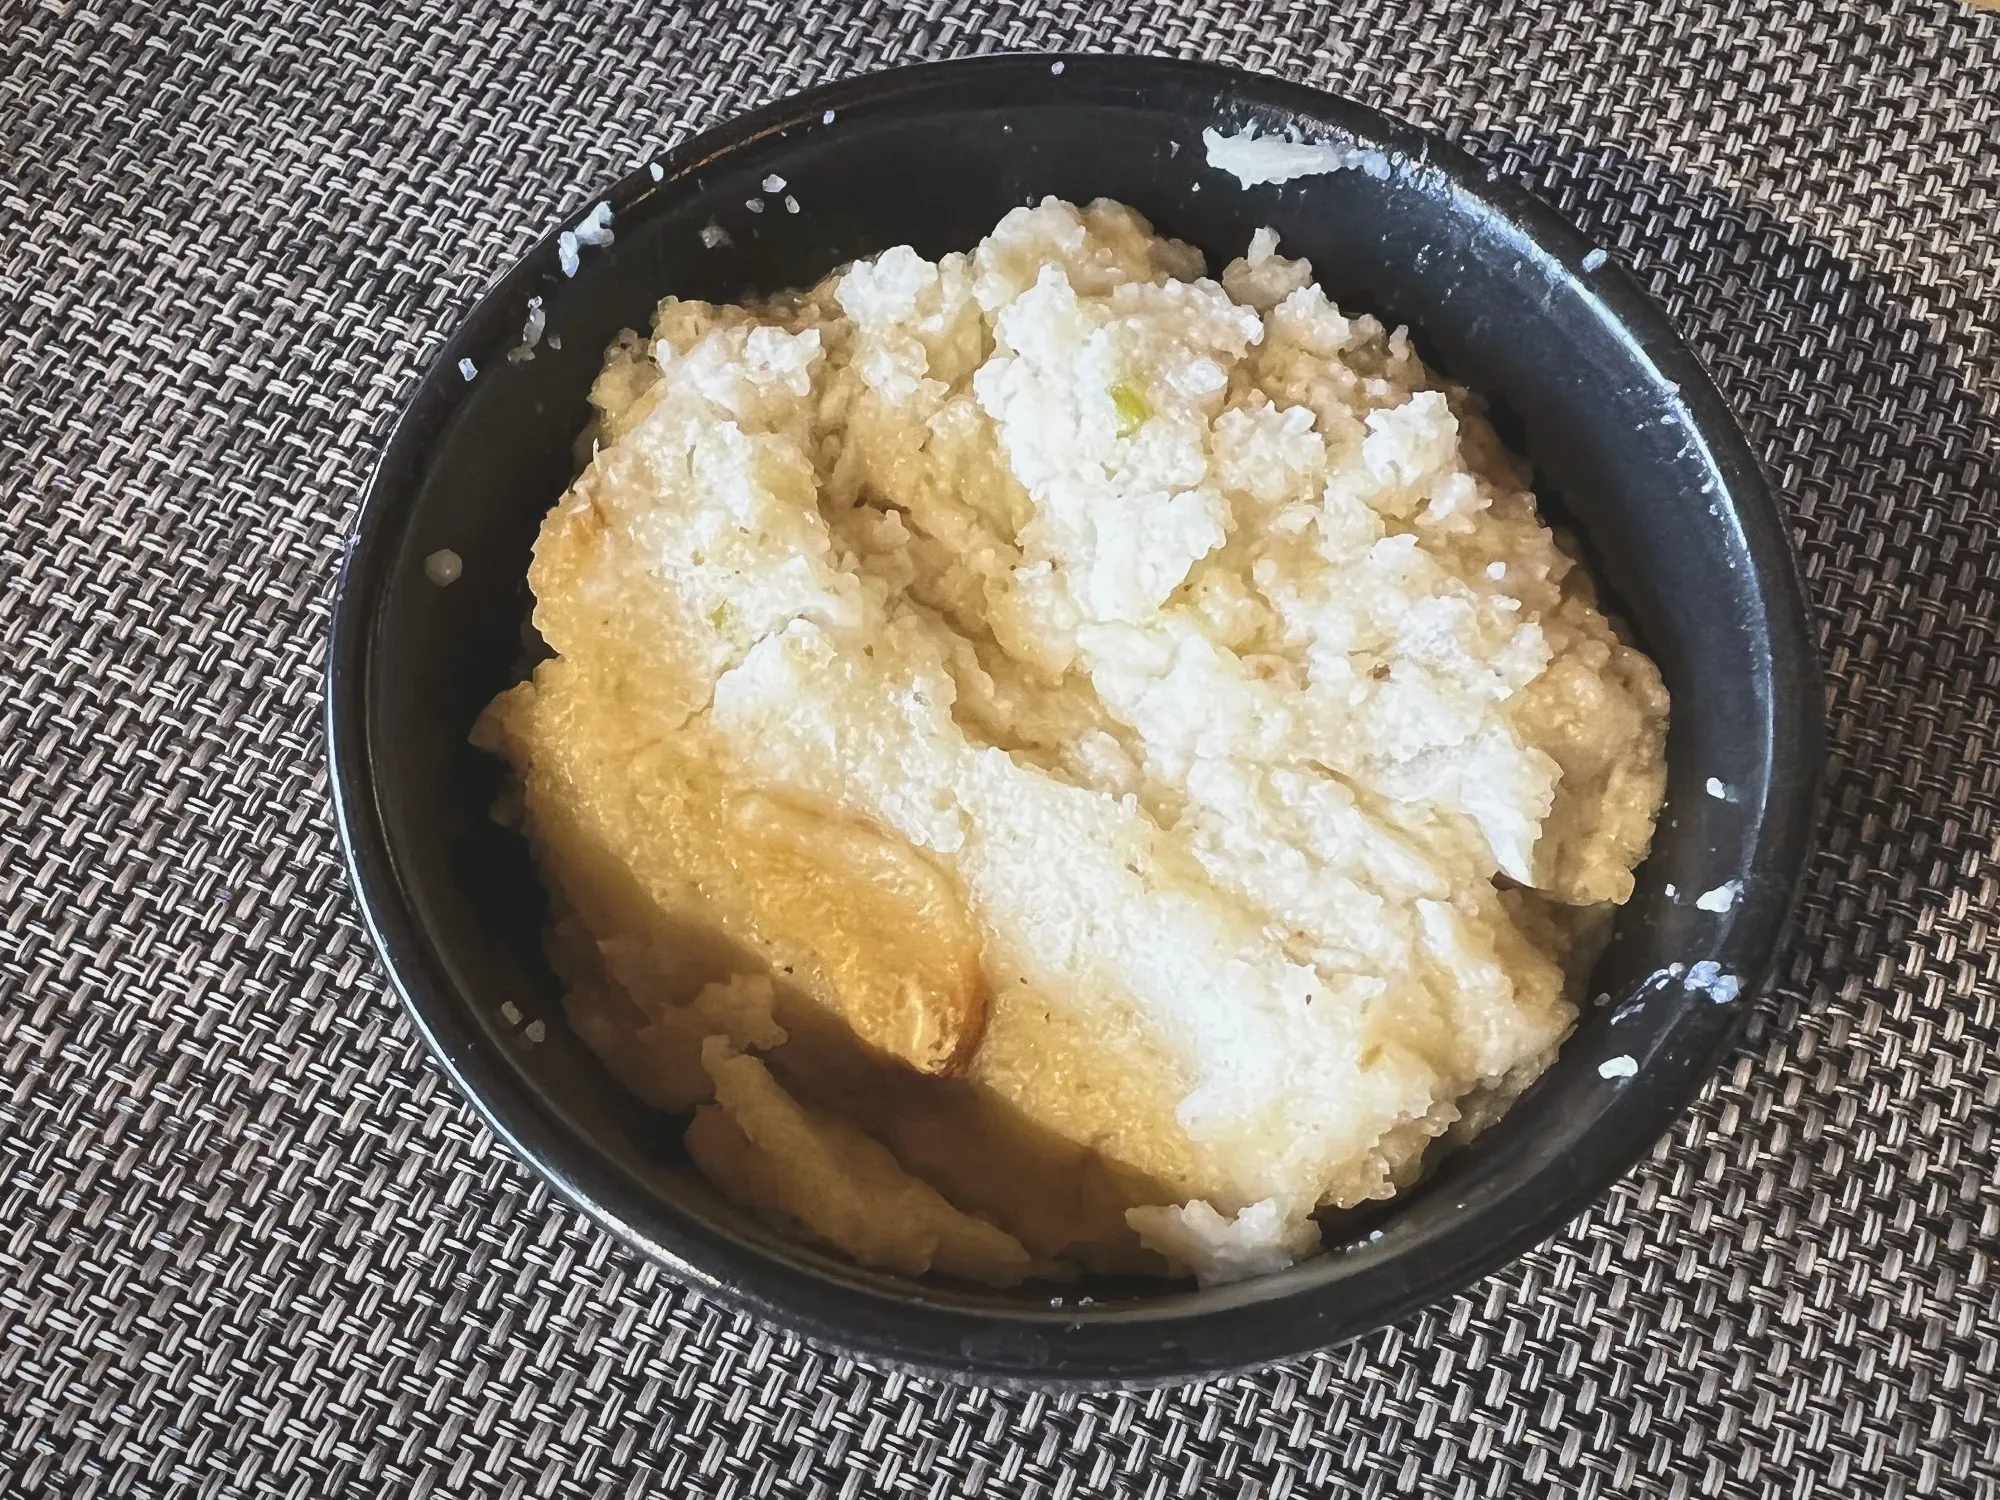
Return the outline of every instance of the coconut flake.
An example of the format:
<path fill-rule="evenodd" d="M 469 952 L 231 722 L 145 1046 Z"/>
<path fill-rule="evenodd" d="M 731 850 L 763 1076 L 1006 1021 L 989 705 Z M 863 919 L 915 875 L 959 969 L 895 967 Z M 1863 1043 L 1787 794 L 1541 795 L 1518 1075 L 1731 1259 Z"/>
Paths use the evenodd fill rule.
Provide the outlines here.
<path fill-rule="evenodd" d="M 611 245 L 615 237 L 611 227 L 612 211 L 608 203 L 600 201 L 574 228 L 575 241 L 580 245 L 599 247 Z"/>
<path fill-rule="evenodd" d="M 508 351 L 507 358 L 510 363 L 517 364 L 534 359 L 534 349 L 540 341 L 546 325 L 546 317 L 540 296 L 529 298 L 520 344 Z"/>
<path fill-rule="evenodd" d="M 1308 1219 L 1303 1225 L 1286 1215 L 1275 1198 L 1248 1206 L 1232 1218 L 1223 1216 L 1204 1200 L 1196 1199 L 1182 1205 L 1136 1207 L 1126 1211 L 1126 1221 L 1137 1233 L 1142 1244 L 1193 1272 L 1201 1287 L 1220 1285 L 1284 1269 L 1309 1252 L 1308 1236 L 1315 1242 L 1318 1236 Z"/>
<path fill-rule="evenodd" d="M 1724 913 L 1732 908 L 1742 890 L 1742 881 L 1731 880 L 1698 896 L 1695 902 L 1697 909 L 1714 913 Z"/>
<path fill-rule="evenodd" d="M 1598 1071 L 1601 1077 L 1607 1080 L 1625 1079 L 1635 1076 L 1638 1070 L 1637 1060 L 1629 1055 L 1619 1055 L 1604 1060 L 1598 1066 Z"/>
<path fill-rule="evenodd" d="M 469 357 L 461 357 L 457 364 L 457 368 L 463 380 L 469 383 L 475 379 L 477 374 L 477 367 Z"/>
<path fill-rule="evenodd" d="M 1295 142 L 1256 135 L 1254 129 L 1226 137 L 1210 127 L 1202 132 L 1208 166 L 1235 175 L 1245 189 L 1262 184 L 1280 184 L 1304 176 L 1321 175 L 1357 166 L 1366 166 L 1359 153 L 1348 147 Z"/>
<path fill-rule="evenodd" d="M 1701 960 L 1690 966 L 1685 977 L 1685 986 L 1688 990 L 1706 993 L 1715 1003 L 1725 1004 L 1736 1000 L 1741 993 L 1742 982 L 1739 976 L 1723 970 L 1717 961 Z"/>
<path fill-rule="evenodd" d="M 1602 268 L 1608 261 L 1608 254 L 1601 248 L 1594 248 L 1582 258 L 1581 267 L 1586 272 L 1594 272 Z"/>

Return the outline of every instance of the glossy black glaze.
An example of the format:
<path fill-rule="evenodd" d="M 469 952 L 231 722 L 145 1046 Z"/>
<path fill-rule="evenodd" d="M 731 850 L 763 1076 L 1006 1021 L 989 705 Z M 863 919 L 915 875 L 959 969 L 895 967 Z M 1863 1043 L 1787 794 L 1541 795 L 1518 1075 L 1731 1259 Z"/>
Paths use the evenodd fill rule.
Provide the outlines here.
<path fill-rule="evenodd" d="M 1821 694 L 1811 635 L 1782 525 L 1737 427 L 1705 375 L 1637 286 L 1548 210 L 1432 136 L 1326 94 L 1213 67 L 1147 59 L 1072 56 L 974 59 L 867 77 L 795 97 L 700 137 L 609 191 L 617 239 L 565 280 L 551 235 L 484 297 L 433 361 L 398 423 L 367 495 L 335 610 L 326 713 L 333 786 L 356 891 L 395 982 L 442 1064 L 518 1153 L 608 1228 L 708 1292 L 873 1360 L 1002 1383 L 1142 1383 L 1233 1369 L 1345 1340 L 1459 1288 L 1551 1235 L 1597 1197 L 1669 1127 L 1729 1046 L 1745 1006 L 1687 988 L 1669 966 L 1711 959 L 1752 991 L 1770 966 L 1808 850 L 1820 760 Z M 1209 1292 L 1087 1285 L 1003 1295 L 872 1274 L 776 1238 L 726 1205 L 684 1167 L 675 1124 L 635 1106 L 566 1030 L 537 938 L 543 902 L 520 844 L 488 820 L 497 768 L 465 743 L 477 709 L 524 669 L 525 566 L 540 517 L 572 475 L 571 447 L 605 343 L 668 292 L 718 299 L 810 283 L 841 262 L 906 241 L 929 255 L 972 245 L 1009 207 L 1045 195 L 1121 198 L 1222 264 L 1268 223 L 1343 305 L 1411 324 L 1427 357 L 1497 401 L 1504 430 L 1533 460 L 1547 503 L 1577 529 L 1674 692 L 1669 801 L 1652 855 L 1595 984 L 1614 1003 L 1587 1011 L 1555 1066 L 1497 1127 L 1375 1218 L 1358 1241 L 1277 1276 Z M 1205 166 L 1201 129 L 1250 125 L 1377 149 L 1377 167 L 1249 190 Z M 545 298 L 551 335 L 532 362 L 508 364 L 531 294 Z M 427 581 L 422 559 L 447 546 L 463 557 L 463 577 L 446 589 Z M 1737 878 L 1745 887 L 1726 913 L 1700 911 L 1688 898 Z M 538 1046 L 501 1019 L 502 1003 L 547 1025 Z M 1629 1081 L 1599 1075 L 1612 1056 L 1637 1061 Z M 713 222 L 734 242 L 711 250 L 700 233 Z"/>

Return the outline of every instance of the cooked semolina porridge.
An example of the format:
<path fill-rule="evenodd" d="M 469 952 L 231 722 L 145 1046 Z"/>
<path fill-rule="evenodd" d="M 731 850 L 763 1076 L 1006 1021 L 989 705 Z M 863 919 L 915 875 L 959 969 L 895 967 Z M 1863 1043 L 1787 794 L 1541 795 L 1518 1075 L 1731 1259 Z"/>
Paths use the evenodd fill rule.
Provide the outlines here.
<path fill-rule="evenodd" d="M 718 1189 L 788 1231 L 875 1267 L 1000 1284 L 1093 1271 L 1233 1279 L 1281 1268 L 1318 1248 L 1318 1215 L 1389 1196 L 1412 1180 L 1429 1145 L 1488 1123 L 1555 1055 L 1606 912 L 1629 897 L 1663 794 L 1667 697 L 1652 662 L 1622 639 L 1468 393 L 1428 372 L 1401 331 L 1342 313 L 1266 230 L 1213 280 L 1197 254 L 1114 202 L 1014 210 L 975 249 L 931 262 L 902 247 L 754 307 L 664 300 L 648 336 L 622 335 L 594 387 L 594 458 L 544 523 L 531 572 L 536 626 L 556 655 L 488 708 L 474 736 L 519 778 L 504 808 L 534 846 L 554 907 L 549 942 L 573 1028 L 647 1105 L 688 1114 L 687 1151 Z"/>

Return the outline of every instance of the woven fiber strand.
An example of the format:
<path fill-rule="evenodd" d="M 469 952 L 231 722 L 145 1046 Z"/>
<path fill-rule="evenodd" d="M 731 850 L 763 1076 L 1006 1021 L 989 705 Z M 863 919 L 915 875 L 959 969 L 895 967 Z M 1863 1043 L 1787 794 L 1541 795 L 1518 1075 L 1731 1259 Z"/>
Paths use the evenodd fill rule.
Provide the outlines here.
<path fill-rule="evenodd" d="M 661 0 L 323 6 L 279 0 L 0 4 L 0 1467 L 4 1496 L 1228 1496 L 2000 1496 L 2000 1056 L 2000 643 L 1995 643 L 2000 402 L 2000 19 L 1938 0 L 1247 5 L 1236 1 L 670 5 Z M 328 595 L 367 466 L 415 372 L 477 290 L 588 191 L 690 132 L 791 88 L 901 60 L 1058 45 L 1205 56 L 1333 87 L 1446 132 L 1574 217 L 1647 282 L 1714 371 L 1769 466 L 1798 541 L 1829 670 L 1832 750 L 1826 832 L 1779 982 L 1699 1107 L 1601 1206 L 1506 1273 L 1375 1338 L 1254 1377 L 1139 1395 L 1045 1398 L 931 1384 L 861 1368 L 707 1304 L 589 1226 L 498 1146 L 429 1065 L 359 934 L 332 837 L 316 719 Z"/>

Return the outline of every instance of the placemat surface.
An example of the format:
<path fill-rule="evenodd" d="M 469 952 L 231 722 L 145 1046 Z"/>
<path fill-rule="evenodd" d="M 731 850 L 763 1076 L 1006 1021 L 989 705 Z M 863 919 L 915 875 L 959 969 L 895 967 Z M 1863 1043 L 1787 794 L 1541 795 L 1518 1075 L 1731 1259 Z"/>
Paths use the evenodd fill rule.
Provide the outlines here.
<path fill-rule="evenodd" d="M 1943 0 L 1266 4 L 1224 0 L 674 4 L 661 0 L 313 6 L 298 0 L 0 0 L 0 1494 L 8 1496 L 1287 1496 L 2000 1496 L 2000 938 L 1999 547 L 2000 19 Z M 1832 743 L 1826 832 L 1780 981 L 1698 1109 L 1601 1207 L 1506 1273 L 1375 1338 L 1252 1377 L 1154 1393 L 1050 1399 L 931 1384 L 859 1367 L 708 1305 L 590 1227 L 496 1145 L 425 1059 L 356 926 L 330 825 L 317 719 L 328 592 L 371 456 L 431 349 L 486 282 L 588 192 L 695 130 L 800 85 L 908 60 L 1001 48 L 1137 49 L 1218 59 L 1335 88 L 1448 133 L 1573 216 L 1645 281 L 1708 362 L 1768 465 L 1797 538 L 1828 669 Z"/>

